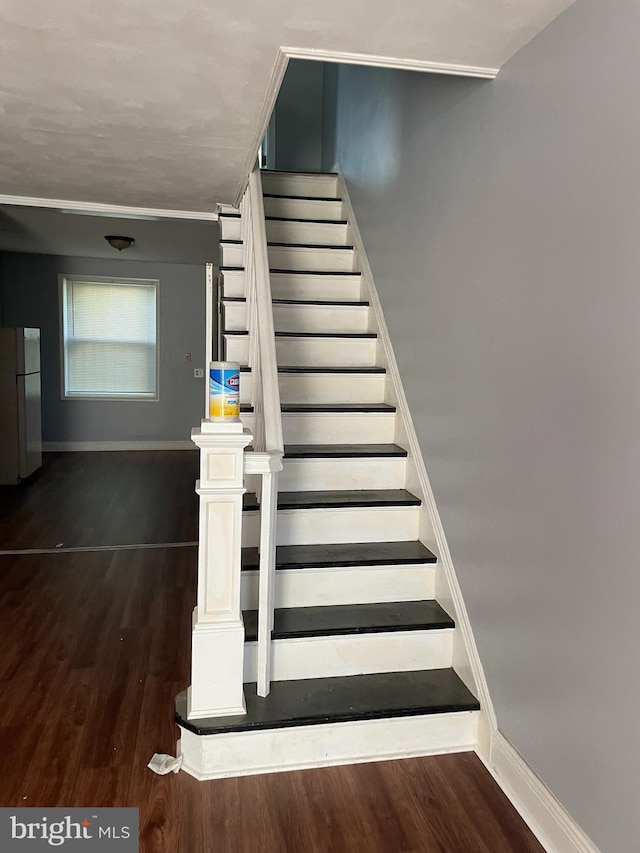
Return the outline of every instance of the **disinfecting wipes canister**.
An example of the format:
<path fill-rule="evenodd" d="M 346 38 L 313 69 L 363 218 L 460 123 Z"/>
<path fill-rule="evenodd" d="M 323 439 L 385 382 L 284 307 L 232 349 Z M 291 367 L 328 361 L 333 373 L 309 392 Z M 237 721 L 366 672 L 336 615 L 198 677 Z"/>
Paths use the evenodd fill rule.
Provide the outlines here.
<path fill-rule="evenodd" d="M 209 366 L 209 418 L 215 421 L 238 420 L 239 416 L 239 364 L 234 362 L 211 362 Z"/>

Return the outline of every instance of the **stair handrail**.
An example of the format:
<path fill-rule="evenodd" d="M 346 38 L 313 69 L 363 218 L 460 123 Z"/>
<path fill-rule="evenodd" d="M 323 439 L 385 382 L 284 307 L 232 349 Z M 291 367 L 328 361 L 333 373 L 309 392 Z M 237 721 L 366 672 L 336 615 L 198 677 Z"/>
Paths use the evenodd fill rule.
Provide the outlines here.
<path fill-rule="evenodd" d="M 251 400 L 254 411 L 254 431 L 253 452 L 245 454 L 245 473 L 261 476 L 259 494 L 260 518 L 257 683 L 257 692 L 260 697 L 269 694 L 271 675 L 271 638 L 274 616 L 274 602 L 278 474 L 282 467 L 284 447 L 270 276 L 260 167 L 256 163 L 241 204 L 242 224 L 245 261 L 247 322 L 249 337 L 248 364 L 251 370 L 252 390 Z"/>

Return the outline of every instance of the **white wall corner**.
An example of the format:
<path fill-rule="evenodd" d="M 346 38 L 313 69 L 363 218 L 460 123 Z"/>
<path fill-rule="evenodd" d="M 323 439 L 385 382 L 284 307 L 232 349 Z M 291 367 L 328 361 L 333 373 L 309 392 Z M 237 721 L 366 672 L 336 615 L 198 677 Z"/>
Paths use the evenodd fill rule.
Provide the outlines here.
<path fill-rule="evenodd" d="M 492 739 L 489 759 L 478 750 L 476 751 L 512 804 L 548 853 L 600 853 L 600 851 L 553 794 L 531 768 L 520 754 L 500 732 L 496 731 Z"/>

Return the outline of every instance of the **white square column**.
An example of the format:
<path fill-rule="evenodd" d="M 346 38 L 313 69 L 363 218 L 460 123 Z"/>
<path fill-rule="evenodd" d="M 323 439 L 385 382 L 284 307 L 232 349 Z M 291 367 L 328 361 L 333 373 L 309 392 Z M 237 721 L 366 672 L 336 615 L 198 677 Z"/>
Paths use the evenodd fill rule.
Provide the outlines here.
<path fill-rule="evenodd" d="M 195 487 L 200 497 L 197 604 L 193 614 L 191 685 L 188 692 L 188 719 L 199 719 L 208 717 L 241 714 L 246 712 L 243 689 L 244 649 L 244 628 L 240 608 L 242 519 L 244 453 L 254 436 L 239 422 L 219 423 L 203 420 L 201 428 L 192 430 L 192 440 L 200 449 L 200 478 Z"/>

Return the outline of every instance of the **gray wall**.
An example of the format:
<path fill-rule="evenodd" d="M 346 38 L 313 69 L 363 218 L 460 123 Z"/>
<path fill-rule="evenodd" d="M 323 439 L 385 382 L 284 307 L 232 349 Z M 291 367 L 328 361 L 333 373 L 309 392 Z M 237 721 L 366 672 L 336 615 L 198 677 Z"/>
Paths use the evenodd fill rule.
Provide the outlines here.
<path fill-rule="evenodd" d="M 635 0 L 580 0 L 506 65 L 495 83 L 343 66 L 338 73 L 336 151 L 348 181 L 441 515 L 472 622 L 501 729 L 604 853 L 636 853 L 640 836 L 640 741 L 638 734 L 640 621 L 637 614 L 640 591 L 640 108 L 640 7 Z"/>
<path fill-rule="evenodd" d="M 290 60 L 277 100 L 275 109 L 276 123 L 276 156 L 275 169 L 293 171 L 320 172 L 322 167 L 323 76 L 325 66 L 320 62 L 300 60 Z"/>
<path fill-rule="evenodd" d="M 84 441 L 135 441 L 188 440 L 192 426 L 199 424 L 203 409 L 204 381 L 193 379 L 193 367 L 204 367 L 204 268 L 200 265 L 177 264 L 82 258 L 6 252 L 0 257 L 4 312 L 3 321 L 6 326 L 33 326 L 41 328 L 43 440 L 53 442 Z M 60 347 L 58 293 L 58 277 L 59 273 L 159 279 L 160 335 L 160 399 L 156 402 L 121 401 L 84 401 L 60 399 Z M 192 363 L 184 362 L 185 352 L 192 352 Z"/>

